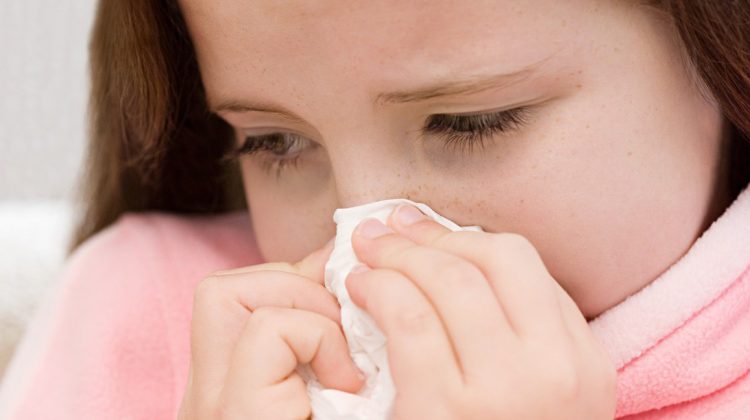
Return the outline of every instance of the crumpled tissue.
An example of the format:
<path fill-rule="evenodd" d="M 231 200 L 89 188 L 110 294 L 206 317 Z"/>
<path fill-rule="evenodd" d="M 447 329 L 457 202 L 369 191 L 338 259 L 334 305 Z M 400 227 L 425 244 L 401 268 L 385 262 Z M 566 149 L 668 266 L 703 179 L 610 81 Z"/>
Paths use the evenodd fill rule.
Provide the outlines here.
<path fill-rule="evenodd" d="M 333 219 L 336 224 L 336 233 L 333 250 L 325 266 L 325 287 L 336 296 L 340 305 L 342 326 L 352 359 L 366 376 L 366 383 L 357 394 L 323 387 L 317 380 L 309 364 L 299 365 L 296 370 L 306 382 L 308 394 L 310 398 L 313 420 L 388 420 L 395 396 L 395 389 L 389 369 L 386 348 L 386 338 L 371 316 L 352 302 L 345 286 L 346 275 L 356 266 L 360 264 L 353 250 L 351 242 L 352 233 L 361 220 L 371 217 L 375 218 L 386 224 L 388 216 L 400 203 L 408 203 L 415 206 L 430 218 L 453 231 L 464 230 L 483 231 L 479 226 L 460 226 L 440 215 L 425 204 L 399 198 L 379 201 L 353 207 L 336 209 L 333 214 Z"/>

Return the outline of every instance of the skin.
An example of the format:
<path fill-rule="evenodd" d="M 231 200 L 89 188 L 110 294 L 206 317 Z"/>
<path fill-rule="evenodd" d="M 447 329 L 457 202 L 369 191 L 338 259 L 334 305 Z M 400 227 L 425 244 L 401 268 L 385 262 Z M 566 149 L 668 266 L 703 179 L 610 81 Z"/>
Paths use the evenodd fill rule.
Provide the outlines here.
<path fill-rule="evenodd" d="M 430 220 L 406 227 L 389 218 L 392 231 L 371 241 L 355 234 L 354 252 L 372 270 L 351 275 L 346 284 L 355 303 L 371 313 L 385 333 L 397 395 L 394 418 L 432 415 L 447 418 L 611 418 L 615 407 L 615 371 L 585 323 L 646 285 L 679 259 L 728 203 L 722 154 L 725 122 L 714 100 L 685 66 L 676 34 L 661 15 L 627 1 L 578 1 L 394 2 L 311 2 L 182 0 L 180 4 L 192 38 L 210 106 L 236 129 L 238 147 L 246 136 L 277 132 L 294 133 L 305 139 L 293 165 L 267 171 L 272 154 L 258 153 L 242 158 L 241 168 L 256 241 L 265 260 L 273 262 L 210 276 L 197 291 L 193 318 L 191 374 L 180 418 L 205 417 L 216 413 L 260 416 L 283 409 L 289 416 L 306 417 L 310 409 L 302 379 L 292 371 L 296 364 L 310 362 L 322 384 L 353 392 L 361 387 L 339 329 L 337 305 L 322 287 L 323 244 L 334 236 L 333 210 L 401 196 L 424 203 L 460 225 L 481 225 L 486 232 L 449 232 Z M 419 133 L 432 114 L 482 113 L 528 106 L 524 123 L 471 150 L 445 148 L 441 135 Z M 487 90 L 404 103 L 376 102 L 378 94 L 533 67 L 531 74 Z M 239 109 L 240 102 L 284 108 L 291 115 Z"/>
<path fill-rule="evenodd" d="M 527 418 L 532 419 L 613 419 L 616 406 L 616 371 L 606 351 L 596 340 L 578 308 L 545 268 L 537 251 L 524 237 L 516 234 L 452 231 L 425 217 L 413 206 L 401 205 L 390 214 L 386 226 L 374 219 L 360 223 L 353 235 L 354 250 L 365 267 L 348 275 L 346 285 L 354 303 L 367 311 L 385 332 L 390 367 L 397 392 L 392 413 L 394 419 L 430 418 L 471 419 Z"/>
<path fill-rule="evenodd" d="M 182 0 L 181 5 L 194 44 L 209 103 L 214 107 L 225 100 L 265 102 L 286 108 L 301 119 L 298 123 L 266 112 L 217 112 L 236 129 L 238 142 L 246 135 L 270 132 L 295 132 L 308 139 L 296 166 L 283 168 L 280 174 L 264 172 L 261 155 L 245 156 L 240 163 L 252 224 L 261 253 L 267 261 L 297 261 L 334 236 L 333 210 L 399 196 L 428 204 L 439 213 L 461 225 L 481 225 L 486 232 L 513 232 L 526 237 L 537 249 L 550 272 L 589 320 L 648 284 L 684 254 L 726 204 L 720 161 L 723 119 L 711 95 L 702 95 L 681 60 L 676 35 L 659 15 L 629 2 L 584 0 L 567 2 L 547 1 L 405 2 L 335 2 Z M 444 148 L 440 135 L 428 135 L 426 143 L 418 140 L 419 131 L 430 114 L 484 112 L 526 103 L 534 106 L 529 122 L 515 131 L 499 135 L 484 149 L 466 153 Z M 511 85 L 474 94 L 436 98 L 417 103 L 372 105 L 377 93 L 409 89 L 435 82 L 513 71 L 541 61 L 542 65 L 534 75 Z"/>
<path fill-rule="evenodd" d="M 376 219 L 367 219 L 354 230 L 352 242 L 361 265 L 347 275 L 346 286 L 354 303 L 371 314 L 386 336 L 390 371 L 397 391 L 389 417 L 395 420 L 419 418 L 466 419 L 528 418 L 539 419 L 613 419 L 616 406 L 616 371 L 604 348 L 596 340 L 575 303 L 546 270 L 534 246 L 519 234 L 451 231 L 407 205 L 398 206 L 384 225 Z M 195 296 L 191 336 L 191 362 L 189 379 L 178 416 L 180 420 L 204 418 L 310 418 L 311 408 L 305 382 L 294 369 L 300 364 L 308 363 L 323 386 L 356 393 L 363 384 L 340 329 L 340 309 L 323 285 L 323 269 L 333 247 L 332 241 L 295 264 L 273 262 L 214 273 L 199 284 Z"/>

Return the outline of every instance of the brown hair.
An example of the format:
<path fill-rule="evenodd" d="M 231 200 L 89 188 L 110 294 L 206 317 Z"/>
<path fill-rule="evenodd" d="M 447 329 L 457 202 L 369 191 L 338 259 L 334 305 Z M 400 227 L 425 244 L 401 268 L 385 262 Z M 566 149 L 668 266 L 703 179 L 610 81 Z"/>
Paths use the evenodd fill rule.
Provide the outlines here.
<path fill-rule="evenodd" d="M 89 45 L 91 86 L 89 105 L 89 141 L 85 175 L 81 180 L 82 210 L 68 252 L 72 251 L 86 239 L 115 221 L 122 213 L 155 210 L 184 213 L 215 213 L 245 206 L 237 168 L 222 164 L 220 158 L 231 144 L 232 130 L 227 124 L 207 110 L 204 92 L 190 39 L 175 0 L 101 0 L 98 5 Z"/>
<path fill-rule="evenodd" d="M 83 211 L 70 246 L 70 252 L 92 235 L 115 221 L 122 213 L 155 210 L 183 213 L 217 213 L 246 207 L 236 165 L 222 163 L 221 156 L 228 151 L 232 141 L 231 127 L 207 109 L 205 95 L 192 44 L 176 0 L 100 0 L 90 41 L 91 94 L 89 105 L 89 144 L 86 173 L 82 180 Z M 730 128 L 730 143 L 726 158 L 730 159 L 729 187 L 734 197 L 750 180 L 750 3 L 743 1 L 710 1 L 655 0 L 646 3 L 667 15 L 673 22 L 683 42 L 689 61 L 718 101 Z"/>

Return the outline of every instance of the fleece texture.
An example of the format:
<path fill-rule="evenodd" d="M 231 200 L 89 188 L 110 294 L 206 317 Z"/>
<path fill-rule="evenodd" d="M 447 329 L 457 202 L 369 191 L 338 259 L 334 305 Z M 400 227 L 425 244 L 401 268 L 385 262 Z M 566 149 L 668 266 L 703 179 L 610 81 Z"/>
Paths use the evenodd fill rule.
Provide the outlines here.
<path fill-rule="evenodd" d="M 746 187 L 729 207 L 693 244 L 687 253 L 651 283 L 588 323 L 597 338 L 604 344 L 617 369 L 617 416 L 632 419 L 750 419 L 750 188 Z"/>
<path fill-rule="evenodd" d="M 46 295 L 21 342 L 0 390 L 0 419 L 175 419 L 188 378 L 190 354 L 190 325 L 194 290 L 199 282 L 213 271 L 263 263 L 247 213 L 192 217 L 161 213 L 124 214 L 118 221 L 90 239 L 71 256 L 62 275 Z M 750 197 L 747 187 L 727 210 L 697 239 L 689 251 L 654 281 L 590 322 L 591 329 L 607 350 L 617 368 L 617 419 L 750 419 Z"/>

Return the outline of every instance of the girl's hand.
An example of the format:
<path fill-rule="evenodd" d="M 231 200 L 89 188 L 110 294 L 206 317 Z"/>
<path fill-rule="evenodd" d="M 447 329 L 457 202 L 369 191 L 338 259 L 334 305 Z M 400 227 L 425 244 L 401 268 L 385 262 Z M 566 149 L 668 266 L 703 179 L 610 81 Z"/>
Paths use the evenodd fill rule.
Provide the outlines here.
<path fill-rule="evenodd" d="M 189 379 L 179 412 L 179 419 L 305 419 L 312 413 L 305 383 L 295 370 L 299 363 L 309 363 L 322 385 L 350 392 L 357 392 L 364 383 L 358 376 L 359 370 L 351 359 L 340 324 L 340 308 L 335 298 L 323 285 L 323 269 L 333 247 L 332 241 L 296 264 L 269 263 L 215 273 L 200 282 L 195 293 L 191 331 L 191 359 Z"/>
<path fill-rule="evenodd" d="M 372 269 L 352 274 L 347 278 L 347 288 L 353 301 L 369 313 L 386 335 L 390 367 L 397 393 L 393 414 L 395 419 L 610 419 L 614 418 L 616 372 L 606 352 L 592 334 L 584 317 L 573 301 L 549 274 L 534 247 L 523 237 L 516 234 L 450 230 L 426 217 L 413 206 L 401 205 L 388 219 L 388 227 L 374 219 L 374 223 L 360 223 L 353 237 L 353 245 L 358 258 Z"/>

